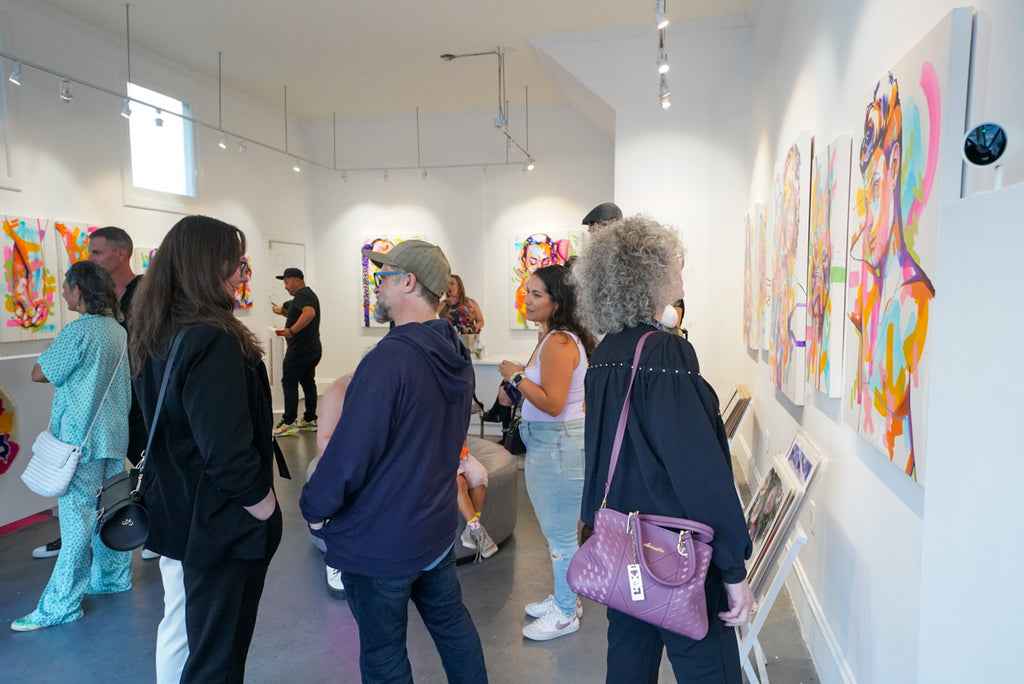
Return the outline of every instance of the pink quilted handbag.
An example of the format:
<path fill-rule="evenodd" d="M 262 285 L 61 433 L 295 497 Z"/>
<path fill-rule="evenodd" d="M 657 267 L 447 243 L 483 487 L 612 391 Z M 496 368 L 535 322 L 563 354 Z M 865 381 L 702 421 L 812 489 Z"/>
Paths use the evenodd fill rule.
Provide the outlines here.
<path fill-rule="evenodd" d="M 634 513 L 626 514 L 602 506 L 596 513 L 593 534 L 576 553 L 570 563 L 567 577 L 570 587 L 579 594 L 641 620 L 697 640 L 704 638 L 708 630 L 708 614 L 704 586 L 712 553 L 710 546 L 714 533 L 708 525 L 680 518 Z M 606 499 L 622 443 L 633 382 L 644 342 L 651 332 L 640 338 L 634 358 L 633 371 L 613 445 L 605 493 Z"/>

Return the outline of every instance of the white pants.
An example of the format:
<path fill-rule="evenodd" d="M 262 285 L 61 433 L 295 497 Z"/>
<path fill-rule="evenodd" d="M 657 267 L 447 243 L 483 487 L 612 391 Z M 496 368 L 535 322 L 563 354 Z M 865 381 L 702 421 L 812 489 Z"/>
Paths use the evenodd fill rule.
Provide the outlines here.
<path fill-rule="evenodd" d="M 164 591 L 164 615 L 158 627 L 156 650 L 156 684 L 178 684 L 189 653 L 185 613 L 185 594 L 182 563 L 162 555 L 159 561 Z"/>

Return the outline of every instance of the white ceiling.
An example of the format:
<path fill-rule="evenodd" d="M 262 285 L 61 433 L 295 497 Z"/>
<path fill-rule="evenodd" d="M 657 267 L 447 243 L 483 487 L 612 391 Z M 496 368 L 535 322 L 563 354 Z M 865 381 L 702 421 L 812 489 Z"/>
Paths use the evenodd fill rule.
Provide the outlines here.
<path fill-rule="evenodd" d="M 143 48 L 216 80 L 221 51 L 223 84 L 270 104 L 281 104 L 284 85 L 288 86 L 288 112 L 301 117 L 386 114 L 393 113 L 497 107 L 497 59 L 490 55 L 445 62 L 439 55 L 505 49 L 507 98 L 513 106 L 522 104 L 528 86 L 530 105 L 559 100 L 554 85 L 525 39 L 534 36 L 647 25 L 651 26 L 652 70 L 656 56 L 656 30 L 653 24 L 653 0 L 443 0 L 432 2 L 411 0 L 131 0 L 131 48 Z M 40 0 L 124 40 L 127 31 L 124 0 Z M 667 0 L 667 15 L 674 21 L 747 13 L 750 0 Z"/>

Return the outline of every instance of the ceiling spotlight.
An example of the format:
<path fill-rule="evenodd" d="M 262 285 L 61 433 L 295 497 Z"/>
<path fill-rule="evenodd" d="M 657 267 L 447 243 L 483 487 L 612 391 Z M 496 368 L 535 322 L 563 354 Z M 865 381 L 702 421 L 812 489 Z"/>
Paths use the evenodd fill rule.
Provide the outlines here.
<path fill-rule="evenodd" d="M 386 168 L 383 175 L 383 179 L 386 183 L 390 180 L 389 172 Z"/>
<path fill-rule="evenodd" d="M 445 61 L 451 61 L 456 58 L 454 54 L 447 53 L 445 54 L 439 55 L 441 56 L 439 57 Z"/>
<path fill-rule="evenodd" d="M 660 30 L 664 29 L 670 24 L 665 13 L 665 9 L 664 0 L 656 0 L 655 9 L 655 21 L 657 29 Z"/>
<path fill-rule="evenodd" d="M 526 166 L 526 171 L 533 171 L 535 168 L 535 160 L 531 158 L 530 158 Z"/>
<path fill-rule="evenodd" d="M 671 92 L 666 77 L 663 73 L 660 78 L 660 85 L 659 96 L 662 109 L 668 109 L 671 105 L 670 96 Z"/>
<path fill-rule="evenodd" d="M 658 57 L 657 63 L 658 69 L 658 74 L 665 74 L 670 70 L 670 66 L 667 59 L 667 55 L 664 51 L 660 51 Z"/>
<path fill-rule="evenodd" d="M 292 170 L 297 173 L 301 172 L 301 167 L 299 161 L 300 160 L 296 157 L 294 160 L 294 164 L 293 165 Z"/>
<path fill-rule="evenodd" d="M 347 182 L 347 171 L 343 170 L 341 172 L 341 179 L 343 182 Z"/>
<path fill-rule="evenodd" d="M 73 96 L 68 79 L 64 78 L 61 78 L 59 89 L 59 98 L 61 102 L 67 103 L 72 102 Z"/>
<path fill-rule="evenodd" d="M 422 171 L 421 176 L 422 180 L 427 180 L 428 175 L 428 171 L 425 167 Z"/>
<path fill-rule="evenodd" d="M 245 141 L 240 139 L 239 142 L 238 149 L 238 153 L 243 155 L 246 151 L 247 147 Z"/>
<path fill-rule="evenodd" d="M 18 61 L 14 70 L 9 76 L 9 80 L 12 84 L 21 86 L 21 67 L 22 65 L 20 61 Z"/>
<path fill-rule="evenodd" d="M 228 135 L 225 133 L 223 133 L 218 145 L 222 149 L 227 149 Z"/>
<path fill-rule="evenodd" d="M 130 102 L 128 98 L 125 98 L 124 102 L 124 106 L 121 112 L 121 116 L 127 119 L 130 119 L 132 113 L 130 107 Z"/>
<path fill-rule="evenodd" d="M 164 121 L 161 115 L 161 111 L 158 107 L 156 110 L 156 115 L 154 121 L 154 125 L 157 127 L 163 127 Z"/>

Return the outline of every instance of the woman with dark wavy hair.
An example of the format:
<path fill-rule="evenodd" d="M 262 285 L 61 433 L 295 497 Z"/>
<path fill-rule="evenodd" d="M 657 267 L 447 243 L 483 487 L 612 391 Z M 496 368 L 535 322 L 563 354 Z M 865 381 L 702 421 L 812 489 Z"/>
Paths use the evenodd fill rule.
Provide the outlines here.
<path fill-rule="evenodd" d="M 526 448 L 526 481 L 528 492 L 543 533 L 548 541 L 554 576 L 554 593 L 543 600 L 528 604 L 524 610 L 537 620 L 523 628 L 523 636 L 535 640 L 547 640 L 577 631 L 582 610 L 580 601 L 567 582 L 568 565 L 578 548 L 577 526 L 583 489 L 584 379 L 590 354 L 594 348 L 594 339 L 577 319 L 575 293 L 568 279 L 569 269 L 561 264 L 537 269 L 526 284 L 525 309 L 527 320 L 540 324 L 539 341 L 527 364 L 523 367 L 505 359 L 498 367 L 503 379 L 516 385 L 524 399 L 520 432 Z"/>
<path fill-rule="evenodd" d="M 241 259 L 246 249 L 245 235 L 235 227 L 206 216 L 187 216 L 169 231 L 153 258 L 134 298 L 130 347 L 137 396 L 148 425 L 158 421 L 142 479 L 152 524 L 146 547 L 159 554 L 166 611 L 158 629 L 156 655 L 157 683 L 185 681 L 241 682 L 269 562 L 281 540 L 282 520 L 273 489 L 270 386 L 256 337 L 233 314 L 233 292 L 248 276 Z M 173 363 L 160 416 L 153 417 L 172 342 L 181 333 L 181 342 Z"/>
<path fill-rule="evenodd" d="M 713 553 L 705 585 L 710 628 L 705 638 L 697 641 L 608 608 L 607 683 L 657 682 L 663 651 L 667 651 L 677 681 L 723 684 L 740 684 L 741 672 L 734 627 L 746 623 L 754 613 L 754 598 L 747 584 L 744 561 L 750 553 L 751 543 L 733 480 L 728 444 L 715 392 L 701 376 L 693 346 L 657 320 L 667 304 L 683 296 L 683 251 L 677 235 L 654 221 L 638 215 L 609 225 L 594 233 L 573 268 L 584 322 L 598 334 L 606 333 L 593 355 L 586 379 L 586 477 L 581 514 L 584 524 L 593 525 L 596 511 L 605 505 L 614 510 L 688 518 L 714 528 Z M 627 423 L 607 501 L 603 497 L 619 419 L 629 387 L 635 351 L 643 334 L 653 333 L 644 343 L 633 385 Z"/>
<path fill-rule="evenodd" d="M 125 332 L 118 321 L 120 314 L 112 280 L 106 269 L 86 260 L 72 265 L 64 276 L 63 297 L 69 309 L 80 315 L 65 326 L 32 368 L 31 380 L 55 386 L 49 428 L 57 439 L 83 447 L 67 492 L 58 497 L 59 518 L 62 543 L 56 564 L 34 612 L 11 623 L 13 631 L 30 631 L 75 621 L 82 617 L 81 602 L 84 595 L 125 591 L 131 589 L 130 553 L 111 551 L 95 535 L 96 491 L 104 479 L 124 470 L 124 455 L 128 441 L 127 417 L 130 400 L 128 360 L 125 354 Z"/>

